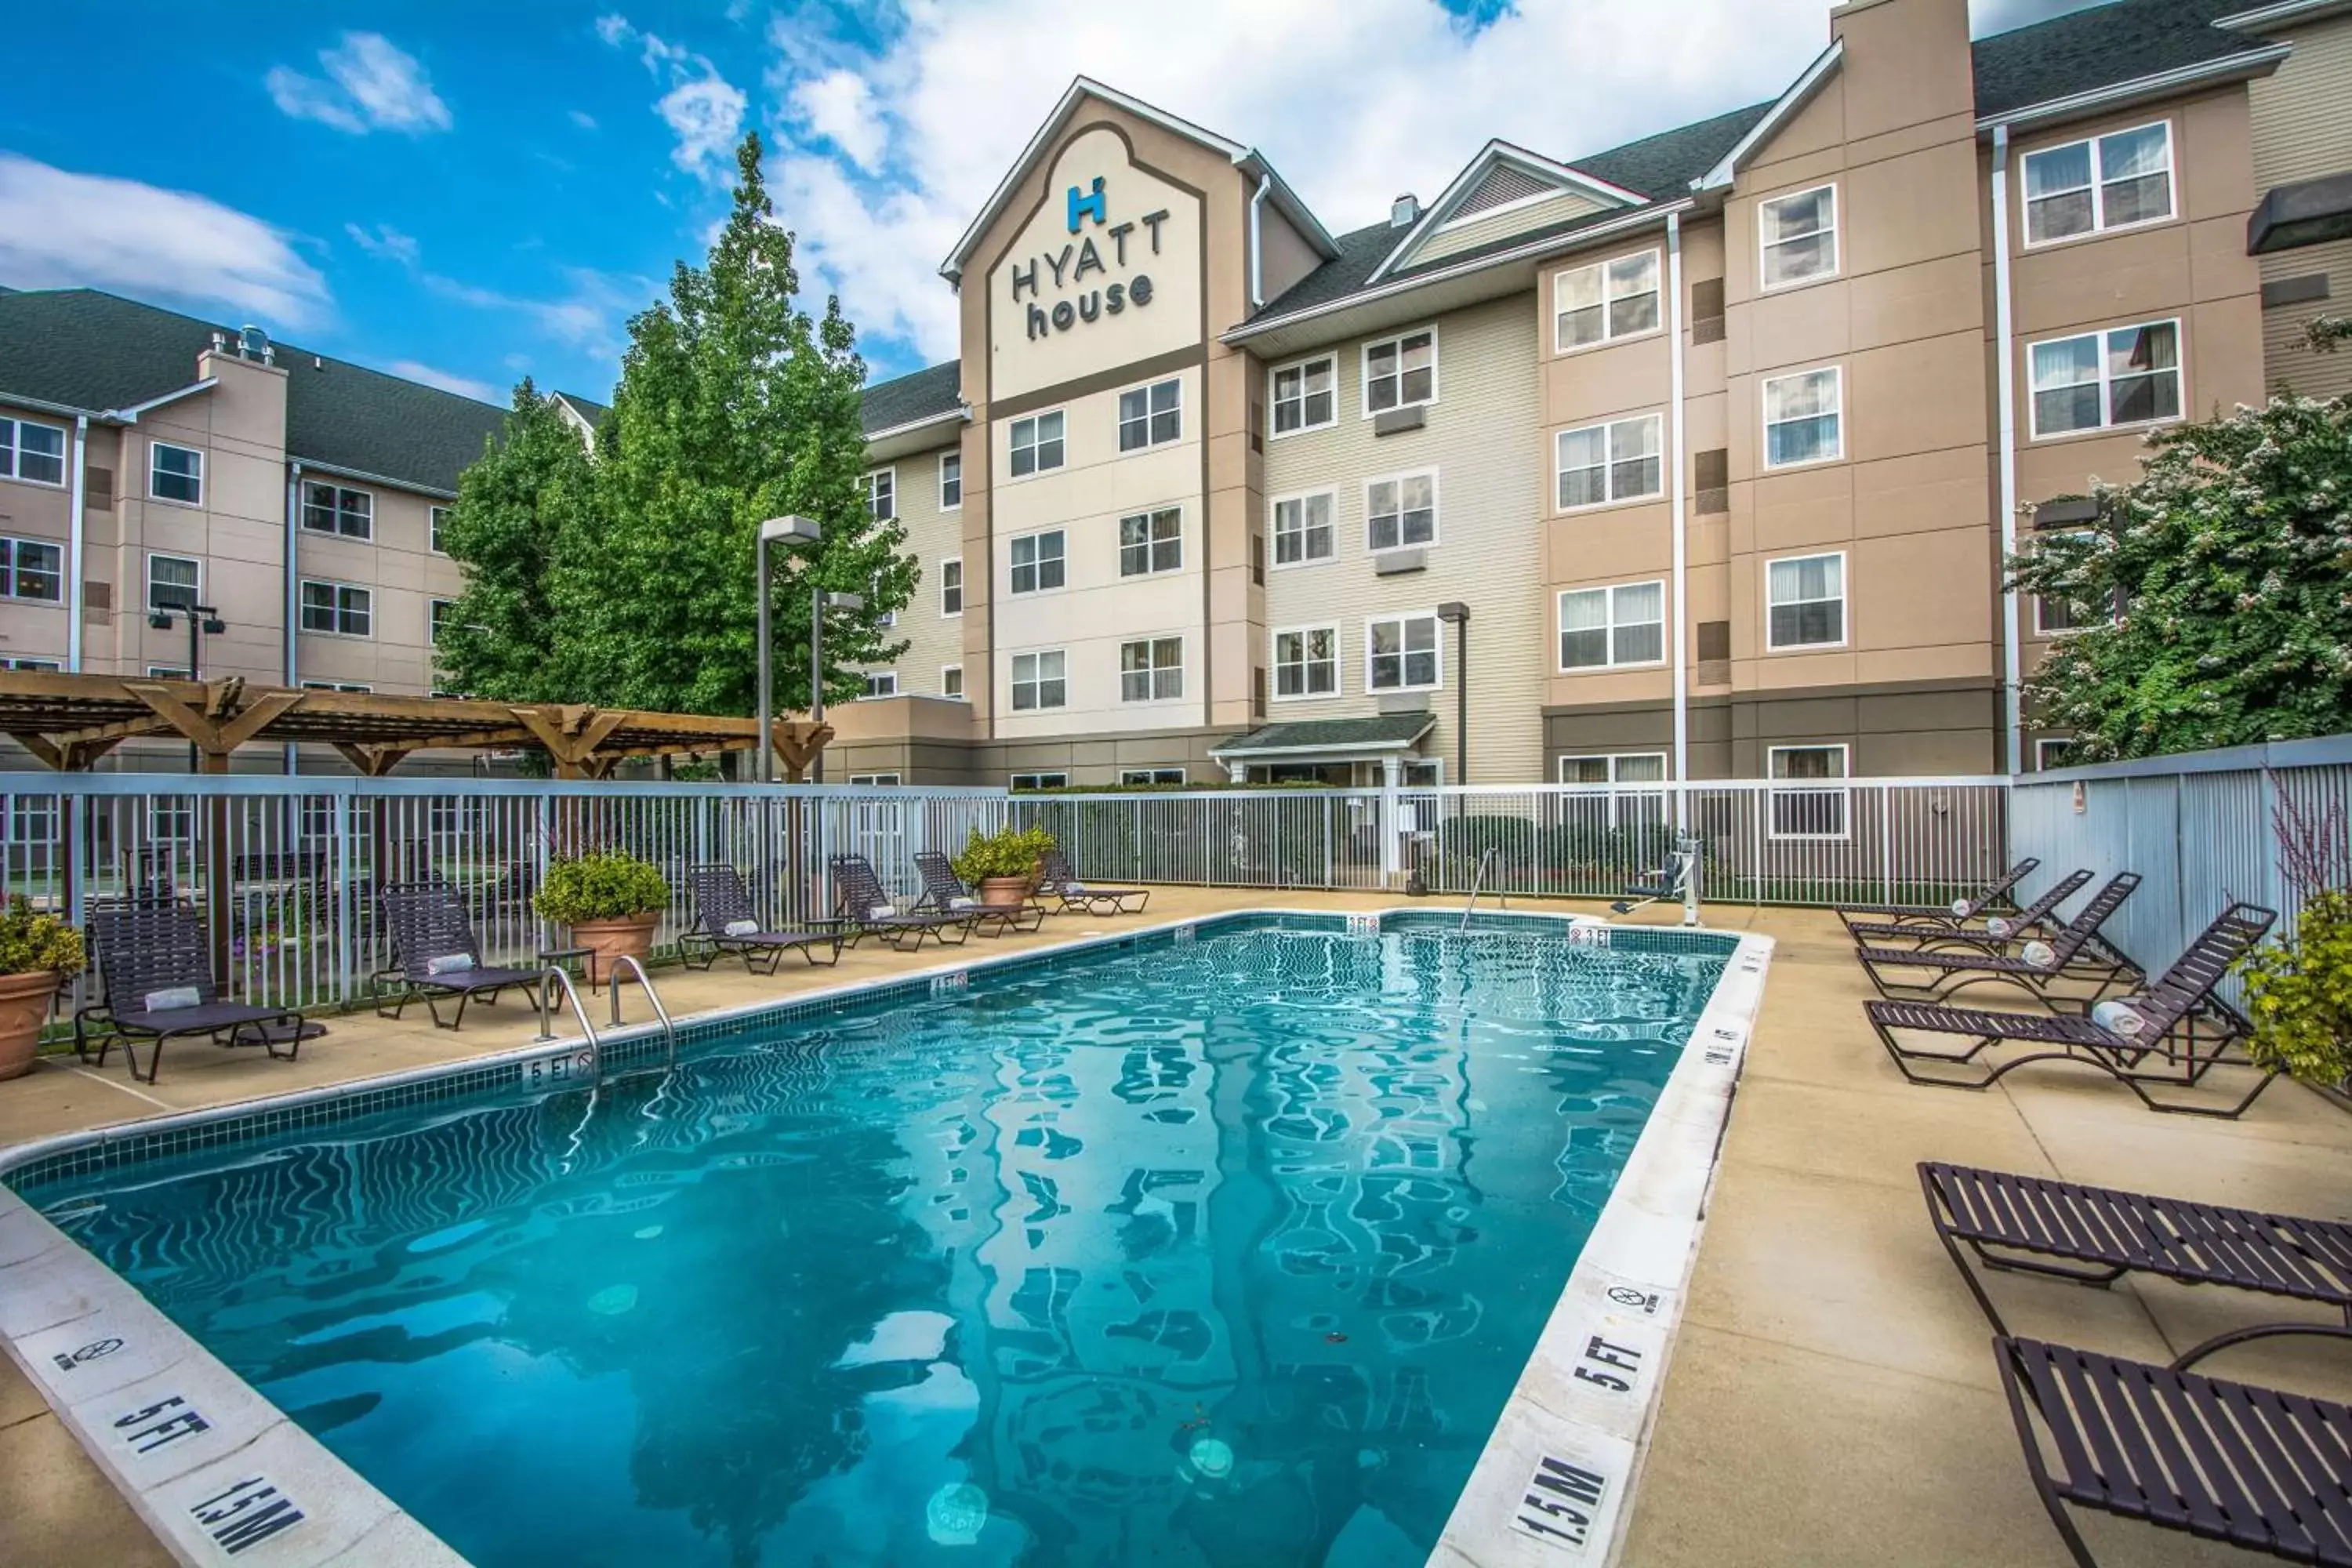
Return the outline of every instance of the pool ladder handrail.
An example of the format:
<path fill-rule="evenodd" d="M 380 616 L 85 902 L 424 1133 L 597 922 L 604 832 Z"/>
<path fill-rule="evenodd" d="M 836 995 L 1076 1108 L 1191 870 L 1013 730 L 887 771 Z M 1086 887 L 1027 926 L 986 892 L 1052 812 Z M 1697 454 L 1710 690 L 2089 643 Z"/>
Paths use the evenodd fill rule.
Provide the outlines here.
<path fill-rule="evenodd" d="M 610 1027 L 620 1027 L 623 1023 L 619 984 L 622 966 L 633 971 L 662 1028 L 667 1047 L 667 1067 L 674 1070 L 677 1058 L 677 1037 L 675 1026 L 643 964 L 635 956 L 626 953 L 616 956 L 606 978 L 610 999 Z M 602 1056 L 601 1044 L 598 1048 L 598 1076 L 601 1080 Z"/>
<path fill-rule="evenodd" d="M 1497 851 L 1495 847 L 1489 846 L 1481 851 L 1474 875 L 1473 882 L 1457 934 L 1467 934 L 1476 900 L 1482 889 L 1484 878 Z"/>

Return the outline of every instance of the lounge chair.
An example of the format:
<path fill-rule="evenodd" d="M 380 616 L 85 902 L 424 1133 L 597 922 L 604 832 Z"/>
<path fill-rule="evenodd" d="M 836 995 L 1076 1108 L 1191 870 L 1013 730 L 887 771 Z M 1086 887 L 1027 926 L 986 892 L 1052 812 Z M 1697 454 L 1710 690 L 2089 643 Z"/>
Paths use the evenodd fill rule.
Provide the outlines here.
<path fill-rule="evenodd" d="M 2189 1284 L 2215 1284 L 2327 1305 L 2343 1319 L 2343 1324 L 2265 1324 L 2229 1331 L 2186 1352 L 2170 1365 L 2179 1371 L 2226 1345 L 2280 1333 L 2320 1333 L 2352 1338 L 2352 1223 L 2260 1212 L 1926 1161 L 1917 1166 L 1932 1225 L 1996 1332 L 2010 1333 L 1962 1247 L 1983 1268 L 2103 1286 L 2130 1272 L 2151 1273 Z"/>
<path fill-rule="evenodd" d="M 1993 1342 L 2000 1375 L 2034 1487 L 2076 1564 L 2095 1566 L 2067 1508 L 2081 1506 L 2304 1563 L 2352 1566 L 2352 1462 L 2346 1454 L 2352 1408 L 2335 1402 L 2229 1382 L 2063 1346 L 2003 1336 Z"/>
<path fill-rule="evenodd" d="M 2120 1001 L 2137 1020 L 2136 1032 L 2126 1035 L 2108 1026 L 2100 1008 L 2092 1015 L 2028 1015 L 1891 1000 L 1866 1000 L 1864 1012 L 1899 1070 L 1912 1082 L 1980 1090 L 2026 1063 L 2059 1059 L 2095 1067 L 2126 1084 L 2152 1110 L 2233 1119 L 2250 1106 L 2276 1073 L 2267 1068 L 2243 1097 L 2230 1106 L 2162 1102 L 2149 1094 L 2148 1086 L 2194 1090 L 2215 1065 L 2251 1065 L 2231 1048 L 2252 1032 L 2246 1019 L 2215 994 L 2214 988 L 2238 959 L 2258 943 L 2276 919 L 2276 912 L 2252 904 L 2234 904 L 2189 944 L 2178 962 L 2137 996 Z M 2011 1041 L 2046 1047 L 2011 1058 L 1974 1078 L 1951 1078 L 1939 1069 L 1967 1066 L 1996 1044 Z M 1898 1031 L 1974 1037 L 1963 1051 L 1925 1050 L 1901 1044 Z"/>
<path fill-rule="evenodd" d="M 911 858 L 923 880 L 924 891 L 914 905 L 914 913 L 930 910 L 969 916 L 976 931 L 992 924 L 996 935 L 1010 931 L 1033 931 L 1039 929 L 1047 910 L 1031 900 L 1011 906 L 982 904 L 954 870 L 948 857 L 937 851 L 917 852 Z"/>
<path fill-rule="evenodd" d="M 1987 916 L 1982 924 L 1960 927 L 1938 927 L 1924 923 L 1847 923 L 1859 947 L 1909 942 L 1908 951 L 1927 951 L 1965 947 L 2000 951 L 2016 946 L 2032 938 L 2053 939 L 2064 922 L 2052 922 L 2056 907 L 2092 881 L 2093 872 L 2080 868 L 2053 882 L 2042 895 L 2012 914 Z"/>
<path fill-rule="evenodd" d="M 97 1023 L 111 1024 L 112 1034 L 100 1037 L 96 1066 L 103 1068 L 113 1038 L 120 1036 L 133 1079 L 154 1083 L 165 1040 L 202 1034 L 225 1046 L 261 1044 L 274 1058 L 294 1060 L 305 1034 L 324 1032 L 290 1009 L 225 1001 L 212 972 L 209 928 L 196 910 L 175 902 L 135 901 L 91 912 L 89 935 L 103 986 L 101 1001 L 77 1010 L 73 1019 L 76 1056 L 88 1060 L 89 1026 Z M 133 1038 L 153 1041 L 150 1067 L 142 1076 L 137 1067 Z"/>
<path fill-rule="evenodd" d="M 2029 858 L 2017 862 L 2009 871 L 1972 897 L 1942 906 L 1915 905 L 1843 906 L 1832 910 L 1851 930 L 1859 920 L 1880 924 L 1916 925 L 1932 930 L 1959 930 L 1982 918 L 2012 908 L 2012 890 L 2039 867 L 2039 859 Z"/>
<path fill-rule="evenodd" d="M 1937 1003 L 1976 985 L 1997 984 L 2016 986 L 2054 1009 L 2070 1007 L 2085 1014 L 2113 988 L 2120 990 L 2144 978 L 2137 965 L 2098 934 L 2102 926 L 2129 897 L 2143 879 L 2129 871 L 2114 877 L 2045 944 L 2049 953 L 2030 955 L 2032 948 L 2016 954 L 1994 952 L 1878 948 L 1861 948 L 1855 955 L 1882 995 Z M 1919 970 L 1934 978 L 1907 981 L 1890 979 L 1883 970 Z M 2092 987 L 2086 995 L 2078 989 L 2084 983 Z"/>
<path fill-rule="evenodd" d="M 1040 858 L 1041 890 L 1060 900 L 1059 913 L 1080 910 L 1105 919 L 1117 914 L 1140 912 L 1149 901 L 1150 889 L 1101 887 L 1079 882 L 1066 853 L 1057 847 L 1045 851 Z M 1125 900 L 1136 900 L 1132 909 L 1127 908 Z"/>
<path fill-rule="evenodd" d="M 723 952 L 741 956 L 748 972 L 774 974 L 788 952 L 798 951 L 813 967 L 818 963 L 814 951 L 822 945 L 832 950 L 826 964 L 837 964 L 844 939 L 840 922 L 828 919 L 807 922 L 811 929 L 768 930 L 762 925 L 740 874 L 732 864 L 719 863 L 688 867 L 687 877 L 695 913 L 694 923 L 681 935 L 681 957 L 691 967 L 708 972 Z M 760 955 L 768 959 L 763 969 L 754 963 Z"/>
<path fill-rule="evenodd" d="M 919 948 L 927 936 L 947 946 L 949 931 L 956 931 L 955 946 L 968 941 L 973 922 L 970 914 L 960 911 L 903 910 L 883 888 L 870 862 L 859 855 L 832 857 L 829 865 L 844 920 L 845 941 L 853 945 L 869 934 L 882 936 L 902 952 Z"/>
<path fill-rule="evenodd" d="M 409 1001 L 422 996 L 436 1027 L 459 1029 L 467 1003 L 478 995 L 492 1005 L 506 988 L 520 988 L 537 1000 L 543 973 L 483 964 L 480 945 L 456 887 L 446 881 L 385 884 L 377 895 L 383 930 L 391 943 L 394 962 L 373 979 L 397 978 L 402 986 L 389 1012 L 379 999 L 377 1016 L 397 1019 Z M 437 1000 L 456 996 L 456 1014 L 445 1022 L 438 1012 Z"/>

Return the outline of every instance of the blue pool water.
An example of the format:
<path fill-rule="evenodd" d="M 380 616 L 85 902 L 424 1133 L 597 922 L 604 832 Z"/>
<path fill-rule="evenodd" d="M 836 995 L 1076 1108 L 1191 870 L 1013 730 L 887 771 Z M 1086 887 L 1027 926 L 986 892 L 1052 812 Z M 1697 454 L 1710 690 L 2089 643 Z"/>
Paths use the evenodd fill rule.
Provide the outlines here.
<path fill-rule="evenodd" d="M 968 992 L 754 1028 L 688 1054 L 678 1069 L 587 1090 L 445 1104 L 34 1189 L 56 1220 L 373 1482 L 482 1568 L 559 1563 L 1119 1565 L 1379 1568 L 1420 1563 L 1432 1547 L 1724 962 L 1719 954 L 1575 948 L 1554 937 L 1394 930 L 1371 937 L 1261 923 L 973 977 Z"/>

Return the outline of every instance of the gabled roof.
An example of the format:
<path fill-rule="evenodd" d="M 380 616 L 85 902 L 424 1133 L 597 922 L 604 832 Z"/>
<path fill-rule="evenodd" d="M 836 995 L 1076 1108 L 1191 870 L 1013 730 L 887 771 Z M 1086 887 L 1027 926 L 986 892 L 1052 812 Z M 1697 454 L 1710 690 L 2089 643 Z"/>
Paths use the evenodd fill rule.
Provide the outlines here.
<path fill-rule="evenodd" d="M 869 437 L 882 432 L 960 414 L 962 407 L 961 397 L 961 361 L 951 361 L 866 387 L 862 398 L 862 429 Z"/>
<path fill-rule="evenodd" d="M 1370 277 L 1375 280 L 1410 264 L 1421 248 L 1459 216 L 1471 222 L 1494 207 L 1484 195 L 1496 185 L 1508 181 L 1514 200 L 1503 205 L 1514 205 L 1555 195 L 1577 196 L 1612 210 L 1643 204 L 1644 195 L 1496 138 L 1489 142 L 1403 234 Z"/>
<path fill-rule="evenodd" d="M 131 408 L 194 383 L 199 356 L 221 331 L 235 339 L 237 330 L 93 290 L 75 289 L 0 292 L 0 402 L 13 396 L 93 416 Z M 290 457 L 428 490 L 454 493 L 459 472 L 482 455 L 485 441 L 503 432 L 505 409 L 278 342 L 275 362 L 288 372 L 287 449 Z"/>
<path fill-rule="evenodd" d="M 1976 104 L 1979 118 L 2005 115 L 2018 110 L 2198 66 L 2227 64 L 2233 56 L 2252 59 L 2268 52 L 2263 41 L 2213 26 L 2221 17 L 2244 9 L 2242 0 L 2119 0 L 1978 40 L 1974 46 Z"/>
<path fill-rule="evenodd" d="M 1307 721 L 1276 721 L 1213 747 L 1212 756 L 1303 754 L 1317 752 L 1401 752 L 1411 748 L 1433 728 L 1436 721 L 1431 712 Z"/>
<path fill-rule="evenodd" d="M 593 430 L 610 411 L 610 406 L 578 395 L 556 391 L 552 396 L 588 428 Z"/>

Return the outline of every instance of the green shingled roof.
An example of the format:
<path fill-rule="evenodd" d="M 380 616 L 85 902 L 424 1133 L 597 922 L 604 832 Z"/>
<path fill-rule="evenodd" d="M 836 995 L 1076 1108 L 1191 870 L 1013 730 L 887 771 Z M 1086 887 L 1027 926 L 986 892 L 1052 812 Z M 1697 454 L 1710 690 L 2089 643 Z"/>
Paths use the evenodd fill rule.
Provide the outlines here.
<path fill-rule="evenodd" d="M 95 413 L 135 405 L 194 383 L 199 357 L 217 331 L 235 336 L 236 326 L 206 321 L 90 289 L 0 291 L 0 402 L 11 395 Z M 482 454 L 485 441 L 503 431 L 504 409 L 278 342 L 275 362 L 289 372 L 287 442 L 289 456 L 428 489 L 455 492 L 459 472 Z"/>
<path fill-rule="evenodd" d="M 1213 748 L 1219 756 L 1257 752 L 1298 752 L 1357 749 L 1409 747 L 1435 725 L 1434 717 L 1426 712 L 1271 723 Z"/>

